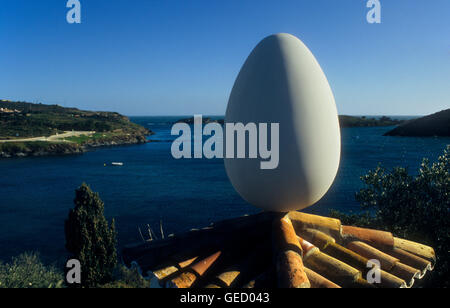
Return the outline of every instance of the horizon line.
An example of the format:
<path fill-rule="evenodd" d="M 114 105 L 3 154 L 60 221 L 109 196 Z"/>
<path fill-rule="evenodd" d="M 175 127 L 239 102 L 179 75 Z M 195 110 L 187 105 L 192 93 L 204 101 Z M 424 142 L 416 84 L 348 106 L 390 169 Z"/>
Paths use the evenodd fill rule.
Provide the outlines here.
<path fill-rule="evenodd" d="M 375 116 L 377 117 L 382 116 L 393 117 L 391 116 L 412 117 L 418 116 L 420 117 L 430 115 L 432 114 L 408 114 L 410 115 L 404 114 L 338 114 L 338 116 L 347 116 L 362 117 L 362 116 L 369 117 Z M 190 117 L 200 113 L 195 113 L 193 114 L 164 114 L 142 115 L 135 115 L 123 114 L 124 116 L 131 117 Z M 201 114 L 202 116 L 213 117 L 225 117 L 225 115 L 223 114 Z"/>

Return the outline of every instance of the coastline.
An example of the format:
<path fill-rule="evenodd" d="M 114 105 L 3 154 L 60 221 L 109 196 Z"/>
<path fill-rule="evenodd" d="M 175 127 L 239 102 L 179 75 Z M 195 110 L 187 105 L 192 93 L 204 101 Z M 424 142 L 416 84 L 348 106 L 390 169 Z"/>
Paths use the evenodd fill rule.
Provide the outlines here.
<path fill-rule="evenodd" d="M 396 126 L 406 122 L 405 120 L 396 119 L 392 117 L 386 116 L 382 116 L 378 117 L 374 116 L 356 116 L 342 115 L 338 115 L 339 119 L 339 123 L 341 128 L 352 127 L 379 127 Z M 224 116 L 216 116 L 212 117 L 208 116 L 202 117 L 202 124 L 205 125 L 211 123 L 217 123 L 221 125 L 225 124 Z M 184 117 L 173 122 L 175 123 L 185 123 L 190 125 L 194 125 L 194 117 Z"/>
<path fill-rule="evenodd" d="M 106 147 L 121 146 L 143 144 L 150 142 L 147 137 L 155 134 L 149 130 L 147 134 L 114 136 L 102 139 L 89 140 L 83 143 L 67 142 L 57 142 L 33 141 L 23 142 L 19 141 L 0 144 L 0 159 L 14 158 L 33 157 L 50 156 L 69 155 L 82 154 L 90 149 Z"/>
<path fill-rule="evenodd" d="M 139 144 L 147 143 L 147 137 L 155 133 L 140 125 L 131 122 L 129 118 L 116 112 L 88 111 L 54 105 L 48 105 L 0 100 L 0 121 L 0 158 L 25 157 L 60 155 L 81 154 L 92 148 Z"/>
<path fill-rule="evenodd" d="M 213 216 L 217 221 L 254 213 L 253 208 L 235 193 L 227 178 L 222 160 L 175 161 L 170 154 L 171 141 L 176 137 L 170 135 L 172 125 L 168 118 L 145 117 L 137 119 L 133 117 L 132 121 L 153 131 L 155 135 L 149 137 L 151 144 L 139 146 L 106 146 L 102 148 L 88 147 L 82 155 L 67 155 L 0 159 L 1 182 L 3 197 L 0 215 L 3 219 L 0 258 L 6 261 L 24 251 L 39 251 L 43 259 L 51 263 L 64 253 L 64 241 L 60 231 L 68 210 L 73 204 L 73 189 L 86 180 L 102 197 L 108 219 L 115 218 L 119 234 L 119 250 L 128 243 L 140 240 L 138 229 L 146 230 L 148 223 L 156 231 L 162 219 L 165 234 L 177 234 L 199 226 L 208 226 Z M 306 212 L 329 217 L 329 209 L 336 209 L 343 213 L 359 213 L 360 207 L 353 194 L 361 188 L 360 176 L 380 163 L 389 169 L 399 166 L 407 167 L 413 174 L 424 156 L 434 162 L 449 140 L 442 138 L 391 138 L 382 136 L 390 127 L 356 127 L 344 129 L 342 136 L 344 156 L 342 167 L 330 192 L 318 203 L 316 208 Z M 105 168 L 103 163 L 125 162 L 125 167 Z M 230 205 L 228 212 L 220 210 Z M 24 229 L 14 228 L 18 224 L 22 225 Z"/>

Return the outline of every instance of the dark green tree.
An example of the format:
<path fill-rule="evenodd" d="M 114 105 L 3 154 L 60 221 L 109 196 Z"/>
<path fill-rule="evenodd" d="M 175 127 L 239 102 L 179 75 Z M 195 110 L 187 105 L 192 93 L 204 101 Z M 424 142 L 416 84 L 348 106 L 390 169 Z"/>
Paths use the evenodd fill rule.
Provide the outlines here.
<path fill-rule="evenodd" d="M 450 286 L 448 278 L 450 274 L 450 260 L 448 256 L 450 249 L 450 144 L 436 163 L 430 164 L 429 159 L 424 159 L 416 175 L 411 176 L 405 168 L 395 167 L 391 172 L 382 167 L 378 167 L 361 178 L 366 186 L 356 194 L 356 198 L 367 211 L 360 214 L 349 215 L 333 212 L 332 216 L 339 218 L 346 224 L 353 224 L 390 231 L 399 237 L 406 238 L 432 246 L 436 250 L 437 259 L 436 272 L 430 282 L 435 287 Z"/>
<path fill-rule="evenodd" d="M 117 263 L 115 223 L 113 219 L 110 227 L 104 215 L 104 204 L 97 193 L 92 192 L 89 186 L 84 183 L 76 190 L 75 207 L 69 213 L 68 218 L 65 222 L 66 247 L 71 254 L 71 258 L 79 259 L 81 266 L 81 284 L 85 287 L 96 287 L 111 281 L 114 269 Z"/>

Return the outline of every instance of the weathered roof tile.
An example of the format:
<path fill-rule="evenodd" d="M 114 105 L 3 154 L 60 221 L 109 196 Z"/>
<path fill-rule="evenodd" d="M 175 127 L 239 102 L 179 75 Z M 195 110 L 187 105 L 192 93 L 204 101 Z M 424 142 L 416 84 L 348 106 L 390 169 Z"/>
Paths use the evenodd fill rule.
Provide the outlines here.
<path fill-rule="evenodd" d="M 399 259 L 393 257 L 367 244 L 360 241 L 352 241 L 347 244 L 347 248 L 368 259 L 376 259 L 380 261 L 381 268 L 388 271 L 392 269 L 399 260 Z"/>
<path fill-rule="evenodd" d="M 436 258 L 433 248 L 404 239 L 397 238 L 388 232 L 350 226 L 343 226 L 339 220 L 331 218 L 297 212 L 291 212 L 286 215 L 267 213 L 241 217 L 217 223 L 207 228 L 192 231 L 165 239 L 127 247 L 123 252 L 123 260 L 127 265 L 138 264 L 143 274 L 151 278 L 151 287 L 175 287 L 179 288 L 198 287 L 218 288 L 237 287 L 251 288 L 292 287 L 335 288 L 343 287 L 362 288 L 387 287 L 411 287 L 435 266 Z M 371 271 L 370 260 L 377 260 L 382 268 L 378 272 L 382 280 L 377 283 L 369 283 L 366 277 Z"/>
<path fill-rule="evenodd" d="M 434 249 L 428 246 L 414 242 L 404 239 L 394 237 L 394 247 L 399 248 L 416 255 L 427 260 L 431 262 L 431 264 L 432 268 L 433 268 L 436 261 L 436 257 Z"/>
<path fill-rule="evenodd" d="M 202 277 L 214 263 L 218 260 L 222 253 L 223 252 L 219 251 L 201 260 L 188 267 L 187 270 L 181 273 L 170 281 L 167 286 L 173 288 L 188 288 L 198 281 L 198 278 Z"/>
<path fill-rule="evenodd" d="M 282 288 L 308 288 L 311 286 L 308 278 L 305 272 L 302 258 L 303 252 L 294 229 L 291 221 L 287 215 L 281 218 L 275 218 L 273 224 L 273 255 L 276 267 L 278 286 Z"/>
<path fill-rule="evenodd" d="M 311 289 L 312 288 L 341 288 L 340 286 L 336 284 L 322 276 L 317 273 L 306 267 L 304 269 L 307 276 L 310 282 Z"/>
<path fill-rule="evenodd" d="M 342 226 L 342 232 L 341 234 L 344 241 L 348 241 L 357 240 L 368 243 L 372 246 L 380 248 L 389 247 L 394 247 L 394 238 L 392 234 L 388 232 L 383 231 L 357 227 L 351 226 Z"/>

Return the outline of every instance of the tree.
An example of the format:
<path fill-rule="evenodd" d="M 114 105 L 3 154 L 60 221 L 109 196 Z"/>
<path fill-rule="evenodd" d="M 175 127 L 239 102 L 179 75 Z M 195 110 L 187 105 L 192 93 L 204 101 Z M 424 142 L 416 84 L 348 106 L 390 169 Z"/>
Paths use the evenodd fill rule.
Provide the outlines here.
<path fill-rule="evenodd" d="M 97 193 L 92 192 L 89 186 L 84 183 L 76 191 L 75 204 L 75 208 L 69 211 L 68 219 L 65 222 L 66 248 L 72 254 L 71 258 L 78 259 L 81 265 L 81 272 L 82 286 L 87 287 L 96 287 L 100 285 L 111 281 L 112 277 L 113 271 L 117 263 L 115 223 L 113 219 L 110 227 L 104 215 L 104 204 Z"/>
<path fill-rule="evenodd" d="M 435 249 L 437 257 L 436 273 L 432 282 L 436 287 L 449 286 L 450 262 L 448 258 L 448 251 L 450 251 L 450 145 L 448 145 L 443 155 L 439 157 L 437 162 L 430 165 L 429 159 L 424 159 L 416 176 L 409 175 L 407 169 L 398 167 L 390 172 L 380 166 L 361 178 L 366 187 L 356 193 L 356 198 L 366 212 L 360 214 L 348 215 L 333 211 L 332 216 L 339 218 L 345 223 L 381 229 L 392 232 L 396 236 L 427 244 Z"/>

